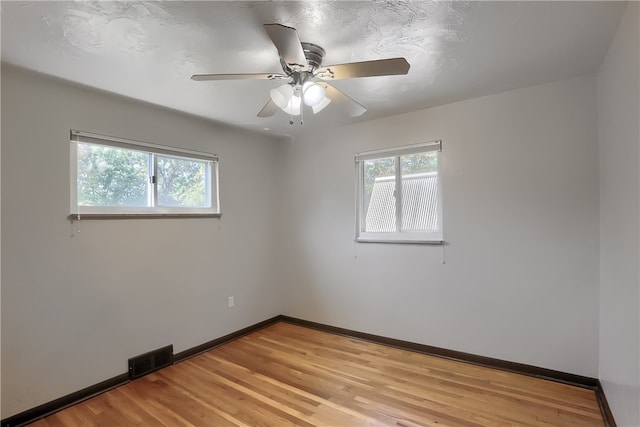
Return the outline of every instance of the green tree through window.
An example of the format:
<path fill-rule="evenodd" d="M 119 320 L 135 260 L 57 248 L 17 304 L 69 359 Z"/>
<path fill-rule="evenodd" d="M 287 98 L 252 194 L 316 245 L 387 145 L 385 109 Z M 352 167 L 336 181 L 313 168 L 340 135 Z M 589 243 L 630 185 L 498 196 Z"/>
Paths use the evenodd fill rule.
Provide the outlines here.
<path fill-rule="evenodd" d="M 171 157 L 157 156 L 157 163 L 158 187 L 158 206 L 205 206 L 207 202 L 206 197 L 206 180 L 205 176 L 206 166 L 205 162 L 201 161 L 180 159 Z"/>
<path fill-rule="evenodd" d="M 76 131 L 71 131 L 71 159 L 73 167 L 71 173 L 71 214 L 122 215 L 219 215 L 218 182 L 218 160 L 217 155 L 132 141 Z"/>
<path fill-rule="evenodd" d="M 147 206 L 149 195 L 149 153 L 98 145 L 84 144 L 79 144 L 77 152 L 77 164 L 78 204 L 84 206 Z"/>

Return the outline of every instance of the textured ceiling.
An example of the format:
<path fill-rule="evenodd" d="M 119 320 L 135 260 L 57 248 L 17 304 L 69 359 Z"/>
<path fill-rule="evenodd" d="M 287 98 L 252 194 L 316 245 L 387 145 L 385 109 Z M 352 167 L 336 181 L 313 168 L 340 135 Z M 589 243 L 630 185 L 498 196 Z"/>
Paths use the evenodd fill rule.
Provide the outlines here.
<path fill-rule="evenodd" d="M 602 61 L 626 4 L 619 2 L 501 2 L 365 1 L 187 2 L 124 2 L 82 1 L 23 2 L 2 1 L 2 61 L 122 95 L 258 131 L 286 135 L 386 116 L 595 71 Z M 281 111 L 269 119 L 255 116 L 268 100 L 269 89 L 283 83 L 278 81 L 222 81 L 196 82 L 189 79 L 192 74 L 213 73 L 266 73 L 282 71 L 276 50 L 261 25 L 267 23 L 279 23 L 297 28 L 301 40 L 321 45 L 327 52 L 324 65 L 403 56 L 412 64 L 408 75 L 341 80 L 333 84 L 369 109 L 363 116 L 353 119 L 336 105 L 330 105 L 316 116 L 307 111 L 304 125 L 289 125 L 289 116 Z"/>

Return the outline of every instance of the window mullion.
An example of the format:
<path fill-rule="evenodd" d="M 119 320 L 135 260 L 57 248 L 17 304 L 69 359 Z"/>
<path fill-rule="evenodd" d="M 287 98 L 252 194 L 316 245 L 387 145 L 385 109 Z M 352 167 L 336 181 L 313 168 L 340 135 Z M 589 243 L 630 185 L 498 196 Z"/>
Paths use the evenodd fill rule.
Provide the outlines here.
<path fill-rule="evenodd" d="M 157 156 L 152 153 L 149 153 L 150 174 L 149 183 L 150 189 L 149 193 L 150 197 L 149 206 L 153 207 L 157 207 L 157 198 L 158 194 L 157 189 L 158 176 L 157 171 Z"/>
<path fill-rule="evenodd" d="M 395 158 L 395 200 L 396 230 L 397 232 L 401 232 L 403 227 L 402 220 L 402 199 L 403 195 L 401 190 L 402 186 L 401 178 L 402 180 L 401 170 L 400 155 Z"/>

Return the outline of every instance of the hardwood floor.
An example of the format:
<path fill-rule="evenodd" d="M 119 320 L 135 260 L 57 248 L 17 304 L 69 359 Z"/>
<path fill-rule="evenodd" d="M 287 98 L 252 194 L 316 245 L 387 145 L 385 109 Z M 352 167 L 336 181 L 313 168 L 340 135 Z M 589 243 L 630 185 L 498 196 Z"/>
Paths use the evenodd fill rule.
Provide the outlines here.
<path fill-rule="evenodd" d="M 282 322 L 134 381 L 33 423 L 31 427 L 92 426 L 330 426 L 372 426 L 604 426 L 594 391 L 563 384 L 424 355 L 317 331 Z"/>

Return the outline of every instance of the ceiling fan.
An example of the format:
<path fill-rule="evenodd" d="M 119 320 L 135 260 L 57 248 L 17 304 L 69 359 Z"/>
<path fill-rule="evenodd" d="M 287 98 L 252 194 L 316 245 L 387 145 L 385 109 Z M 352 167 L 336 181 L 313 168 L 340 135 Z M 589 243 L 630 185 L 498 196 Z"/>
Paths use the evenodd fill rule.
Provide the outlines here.
<path fill-rule="evenodd" d="M 270 80 L 289 79 L 289 82 L 270 91 L 271 100 L 258 112 L 258 117 L 272 117 L 280 109 L 291 116 L 290 124 L 293 124 L 293 116 L 303 115 L 303 104 L 312 108 L 314 114 L 318 113 L 331 102 L 344 106 L 351 116 L 358 116 L 366 112 L 366 108 L 327 82 L 333 80 L 366 77 L 407 74 L 410 66 L 405 58 L 395 58 L 322 66 L 326 50 L 315 44 L 300 41 L 296 29 L 279 24 L 264 24 L 265 30 L 278 51 L 284 73 L 207 74 L 195 74 L 190 79 L 198 81 L 247 79 Z"/>

